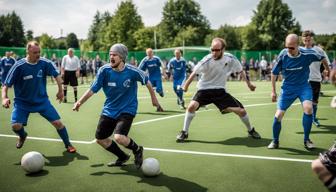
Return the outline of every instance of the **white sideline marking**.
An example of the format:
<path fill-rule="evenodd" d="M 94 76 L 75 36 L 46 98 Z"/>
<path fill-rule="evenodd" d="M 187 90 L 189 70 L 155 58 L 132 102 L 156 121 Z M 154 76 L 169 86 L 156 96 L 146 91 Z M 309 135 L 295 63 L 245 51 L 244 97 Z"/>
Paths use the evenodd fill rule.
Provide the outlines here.
<path fill-rule="evenodd" d="M 180 150 L 167 149 L 153 148 L 144 148 L 145 150 L 156 151 L 168 152 L 175 153 L 182 153 L 187 154 L 204 155 L 213 156 L 236 157 L 245 158 L 258 159 L 269 160 L 286 161 L 301 162 L 310 163 L 314 160 L 300 159 L 289 158 L 275 157 L 264 156 L 248 155 L 233 154 L 221 153 L 203 152 L 192 151 Z"/>
<path fill-rule="evenodd" d="M 64 142 L 60 139 L 46 138 L 36 137 L 32 137 L 28 136 L 27 138 L 33 140 L 51 141 L 58 142 Z M 69 141 L 73 143 L 88 144 L 92 144 L 92 141 L 82 141 L 71 140 Z M 0 134 L 1 137 L 11 137 L 16 138 L 19 136 L 13 135 Z M 95 140 L 94 141 L 95 143 Z"/>

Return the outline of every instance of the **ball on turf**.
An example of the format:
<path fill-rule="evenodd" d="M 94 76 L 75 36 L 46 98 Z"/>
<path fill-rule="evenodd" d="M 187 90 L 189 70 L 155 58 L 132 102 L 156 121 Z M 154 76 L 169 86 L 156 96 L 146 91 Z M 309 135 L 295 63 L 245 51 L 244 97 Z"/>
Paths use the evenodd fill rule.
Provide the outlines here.
<path fill-rule="evenodd" d="M 44 158 L 41 153 L 35 151 L 31 151 L 23 155 L 23 156 L 21 159 L 21 167 L 28 173 L 34 173 L 39 171 L 42 170 L 43 166 L 44 166 L 45 162 Z"/>
<path fill-rule="evenodd" d="M 141 168 L 142 171 L 145 176 L 151 177 L 159 175 L 160 171 L 160 167 L 159 162 L 157 159 L 150 157 L 151 158 L 146 158 L 143 162 Z"/>
<path fill-rule="evenodd" d="M 334 96 L 331 101 L 330 105 L 332 108 L 336 108 L 336 96 Z"/>

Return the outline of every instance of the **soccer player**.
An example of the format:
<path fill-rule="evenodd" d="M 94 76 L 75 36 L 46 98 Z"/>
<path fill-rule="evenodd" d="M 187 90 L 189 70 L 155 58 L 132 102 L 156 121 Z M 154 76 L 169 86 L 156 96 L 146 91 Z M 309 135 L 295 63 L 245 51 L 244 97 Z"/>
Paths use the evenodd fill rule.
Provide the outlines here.
<path fill-rule="evenodd" d="M 320 152 L 319 158 L 313 161 L 311 165 L 312 166 L 312 170 L 318 175 L 318 177 L 324 184 L 328 189 L 328 190 L 332 192 L 336 192 L 336 145 L 334 144 L 328 151 L 321 153 Z"/>
<path fill-rule="evenodd" d="M 99 69 L 98 73 L 92 85 L 74 105 L 73 110 L 78 111 L 81 106 L 94 94 L 98 92 L 102 87 L 105 94 L 106 98 L 102 113 L 97 126 L 96 135 L 97 143 L 110 152 L 116 155 L 119 158 L 114 162 L 109 163 L 108 166 L 121 166 L 131 157 L 121 150 L 118 145 L 119 144 L 133 151 L 135 158 L 135 164 L 137 168 L 140 168 L 143 160 L 143 147 L 136 144 L 133 139 L 127 136 L 130 130 L 132 122 L 136 114 L 138 105 L 137 96 L 137 81 L 141 82 L 141 84 L 146 86 L 149 91 L 153 106 L 159 106 L 159 104 L 152 87 L 148 79 L 144 72 L 133 66 L 125 63 L 126 57 L 127 59 L 128 50 L 126 46 L 122 44 L 114 44 L 110 49 L 110 65 L 105 65 Z M 109 138 L 114 132 L 114 140 Z"/>
<path fill-rule="evenodd" d="M 27 137 L 27 133 L 23 127 L 27 125 L 27 121 L 30 113 L 38 113 L 46 119 L 56 128 L 59 135 L 63 141 L 68 152 L 73 153 L 77 151 L 70 142 L 66 127 L 63 124 L 60 120 L 60 116 L 50 102 L 48 98 L 46 86 L 46 80 L 47 76 L 53 76 L 56 80 L 58 87 L 58 91 L 56 95 L 57 99 L 61 102 L 63 98 L 62 85 L 62 80 L 56 67 L 50 60 L 44 58 L 40 58 L 40 49 L 39 45 L 35 40 L 27 43 L 26 52 L 27 50 L 27 57 L 16 62 L 9 72 L 5 81 L 4 86 L 2 89 L 2 106 L 9 109 L 11 103 L 7 93 L 9 87 L 14 86 L 14 93 L 15 95 L 11 121 L 13 130 L 19 137 L 18 141 L 16 144 L 16 148 L 20 149 L 23 145 Z"/>
<path fill-rule="evenodd" d="M 11 52 L 7 51 L 6 52 L 5 54 L 6 56 L 2 58 L 0 63 L 1 79 L 1 83 L 4 84 L 6 77 L 9 71 L 15 63 L 17 61 L 12 57 L 11 56 Z"/>
<path fill-rule="evenodd" d="M 161 97 L 164 97 L 164 95 L 162 83 L 162 75 L 166 78 L 165 68 L 162 63 L 161 59 L 153 54 L 153 50 L 151 48 L 147 48 L 146 51 L 146 55 L 148 55 L 144 58 L 143 58 L 138 67 L 140 69 L 143 71 L 147 71 L 148 72 L 149 80 L 156 91 Z M 158 106 L 157 111 L 163 111 L 161 107 L 162 106 Z M 162 74 L 161 72 L 162 70 Z"/>
<path fill-rule="evenodd" d="M 313 119 L 313 125 L 314 123 L 317 127 L 321 125 L 316 116 L 317 112 L 319 96 L 320 96 L 321 85 L 322 77 L 320 69 L 321 67 L 321 62 L 319 61 L 314 61 L 309 65 L 310 71 L 309 78 L 309 82 L 312 88 L 312 93 L 313 99 L 312 97 L 313 107 L 313 111 L 312 115 Z M 323 61 L 327 62 L 323 65 L 330 65 L 329 59 L 327 55 L 323 49 L 318 46 L 314 45 L 313 38 L 314 34 L 311 30 L 307 30 L 302 32 L 302 40 L 306 49 L 313 49 L 321 55 L 322 55 L 327 59 L 323 60 Z"/>
<path fill-rule="evenodd" d="M 226 45 L 225 40 L 220 38 L 213 38 L 211 45 L 211 53 L 206 56 L 195 66 L 193 71 L 186 81 L 182 88 L 186 91 L 196 75 L 201 73 L 201 78 L 198 82 L 197 87 L 197 93 L 195 94 L 187 108 L 185 116 L 183 129 L 177 136 L 177 142 L 182 142 L 188 138 L 189 127 L 191 122 L 195 115 L 195 111 L 201 106 L 207 105 L 212 103 L 216 105 L 219 110 L 222 114 L 233 112 L 240 117 L 241 120 L 245 125 L 248 131 L 248 136 L 249 136 L 255 139 L 260 139 L 260 136 L 251 125 L 246 111 L 243 105 L 226 91 L 226 83 L 228 76 L 232 73 L 239 72 L 244 80 L 246 81 L 247 85 L 251 91 L 254 91 L 256 87 L 247 79 L 241 64 L 238 59 L 231 54 L 227 53 L 224 53 Z"/>
<path fill-rule="evenodd" d="M 62 58 L 61 69 L 61 74 L 63 78 L 64 82 L 63 81 L 64 97 L 64 103 L 68 102 L 67 101 L 67 85 L 69 85 L 73 87 L 74 93 L 75 103 L 77 100 L 77 91 L 78 81 L 77 79 L 80 75 L 80 62 L 77 56 L 74 55 L 74 50 L 73 48 L 69 48 L 68 50 L 68 54 L 66 55 Z"/>
<path fill-rule="evenodd" d="M 185 106 L 185 102 L 183 98 L 183 94 L 182 85 L 184 82 L 186 78 L 186 66 L 187 64 L 185 60 L 182 56 L 182 52 L 180 49 L 176 49 L 174 52 L 175 57 L 170 60 L 168 64 L 168 71 L 170 71 L 172 75 L 173 83 L 173 87 L 174 91 L 177 96 L 177 104 L 181 106 L 181 109 L 186 109 Z"/>
<path fill-rule="evenodd" d="M 277 108 L 273 122 L 273 140 L 268 146 L 269 149 L 274 149 L 279 148 L 279 137 L 281 129 L 281 121 L 286 111 L 297 98 L 299 98 L 303 108 L 303 114 L 302 121 L 304 132 L 304 145 L 307 149 L 311 149 L 315 147 L 309 137 L 311 129 L 312 123 L 312 90 L 308 81 L 309 75 L 309 67 L 312 61 L 316 61 L 320 62 L 326 58 L 312 49 L 305 49 L 299 46 L 299 37 L 295 34 L 290 34 L 286 37 L 285 44 L 286 48 L 281 51 L 272 70 L 271 78 L 272 86 L 272 91 L 271 96 L 273 102 L 277 101 L 276 86 L 276 78 L 281 73 L 283 77 L 283 81 L 280 94 Z M 327 70 L 329 70 L 328 66 L 325 66 Z"/>

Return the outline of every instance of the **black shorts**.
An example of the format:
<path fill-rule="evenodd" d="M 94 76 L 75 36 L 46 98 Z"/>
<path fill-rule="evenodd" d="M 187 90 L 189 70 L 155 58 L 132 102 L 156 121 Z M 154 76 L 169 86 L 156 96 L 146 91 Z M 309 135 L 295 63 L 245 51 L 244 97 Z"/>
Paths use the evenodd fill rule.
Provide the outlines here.
<path fill-rule="evenodd" d="M 309 82 L 310 84 L 312 89 L 312 93 L 313 99 L 312 98 L 313 103 L 318 103 L 320 91 L 321 89 L 321 84 L 320 82 L 310 81 Z"/>
<path fill-rule="evenodd" d="M 244 108 L 242 104 L 235 98 L 228 93 L 223 89 L 208 89 L 206 90 L 201 90 L 197 91 L 197 92 L 192 99 L 192 100 L 197 101 L 200 105 L 201 106 L 207 105 L 212 103 L 215 104 L 222 114 L 226 112 L 222 111 L 229 107 L 235 107 Z"/>
<path fill-rule="evenodd" d="M 101 115 L 100 119 L 99 120 L 95 136 L 97 140 L 98 139 L 105 139 L 111 136 L 113 133 L 127 136 L 131 127 L 134 117 L 134 116 L 129 114 L 123 113 L 116 119 L 111 118 L 104 115 Z"/>
<path fill-rule="evenodd" d="M 85 70 L 80 70 L 81 77 L 87 77 L 87 71 Z"/>
<path fill-rule="evenodd" d="M 70 82 L 70 86 L 78 86 L 78 83 L 76 75 L 76 71 L 65 71 L 64 76 L 64 80 L 63 84 L 65 85 L 69 85 Z"/>

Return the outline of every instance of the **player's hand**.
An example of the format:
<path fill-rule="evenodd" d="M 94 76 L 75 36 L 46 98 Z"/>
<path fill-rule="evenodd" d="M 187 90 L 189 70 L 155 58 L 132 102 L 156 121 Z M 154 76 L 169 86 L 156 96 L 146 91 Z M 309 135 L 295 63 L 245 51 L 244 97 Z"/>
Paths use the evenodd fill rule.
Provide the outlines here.
<path fill-rule="evenodd" d="M 9 98 L 6 98 L 2 100 L 2 106 L 5 108 L 9 108 L 10 107 L 10 103 L 11 103 Z"/>
<path fill-rule="evenodd" d="M 271 94 L 272 102 L 276 102 L 277 100 L 277 94 L 272 92 Z"/>
<path fill-rule="evenodd" d="M 80 76 L 80 72 L 76 71 L 76 77 L 79 78 Z"/>
<path fill-rule="evenodd" d="M 59 102 L 60 103 L 63 101 L 64 95 L 63 91 L 58 91 L 57 95 L 56 93 L 56 98 Z"/>
<path fill-rule="evenodd" d="M 248 85 L 248 86 L 251 91 L 255 91 L 256 87 L 255 85 L 251 84 Z"/>
<path fill-rule="evenodd" d="M 180 87 L 182 88 L 181 89 L 185 92 L 189 91 L 188 90 L 188 87 L 184 85 Z"/>
<path fill-rule="evenodd" d="M 79 111 L 79 109 L 81 105 L 81 104 L 78 100 L 74 105 L 72 109 L 74 111 Z"/>

